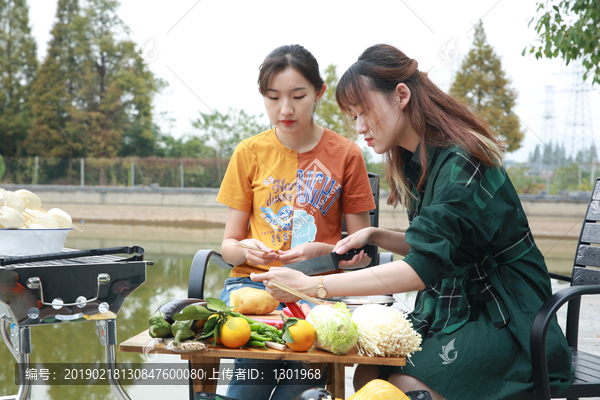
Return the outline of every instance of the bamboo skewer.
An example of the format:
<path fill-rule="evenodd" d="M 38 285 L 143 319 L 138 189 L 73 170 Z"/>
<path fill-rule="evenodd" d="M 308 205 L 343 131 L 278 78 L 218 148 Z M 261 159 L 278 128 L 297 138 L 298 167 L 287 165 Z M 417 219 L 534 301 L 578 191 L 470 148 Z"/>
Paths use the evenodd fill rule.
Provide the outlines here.
<path fill-rule="evenodd" d="M 258 251 L 266 253 L 270 253 L 271 251 L 266 250 L 256 247 L 244 244 L 244 243 L 237 242 L 233 245 L 236 247 L 247 249 L 251 250 Z"/>
<path fill-rule="evenodd" d="M 275 286 L 287 292 L 316 305 L 325 305 L 326 303 L 318 300 L 314 298 L 296 290 L 288 287 L 272 279 L 268 281 Z"/>

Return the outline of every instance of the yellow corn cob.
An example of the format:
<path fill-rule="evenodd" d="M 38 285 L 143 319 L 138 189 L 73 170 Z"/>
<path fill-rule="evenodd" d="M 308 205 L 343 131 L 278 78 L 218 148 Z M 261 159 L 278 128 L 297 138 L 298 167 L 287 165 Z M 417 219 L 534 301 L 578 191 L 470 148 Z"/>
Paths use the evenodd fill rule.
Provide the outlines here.
<path fill-rule="evenodd" d="M 404 393 L 389 382 L 380 379 L 376 379 L 371 381 L 364 386 L 357 392 L 348 398 L 348 400 L 410 400 Z"/>

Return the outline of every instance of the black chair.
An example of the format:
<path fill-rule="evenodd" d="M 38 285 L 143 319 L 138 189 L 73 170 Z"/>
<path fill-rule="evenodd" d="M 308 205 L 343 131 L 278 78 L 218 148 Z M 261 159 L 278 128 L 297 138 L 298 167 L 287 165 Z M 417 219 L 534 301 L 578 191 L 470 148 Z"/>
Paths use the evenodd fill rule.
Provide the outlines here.
<path fill-rule="evenodd" d="M 577 399 L 581 397 L 600 397 L 600 356 L 595 355 L 578 350 L 578 334 L 580 315 L 581 295 L 600 294 L 600 270 L 590 268 L 600 268 L 600 201 L 600 177 L 596 182 L 588 207 L 578 242 L 572 277 L 568 277 L 550 273 L 551 277 L 572 283 L 570 287 L 559 291 L 552 295 L 541 308 L 534 321 L 530 339 L 534 385 L 534 398 L 546 400 L 552 398 L 558 398 Z M 572 361 L 575 368 L 575 378 L 572 384 L 564 392 L 554 396 L 550 395 L 546 348 L 546 339 L 549 326 L 557 311 L 567 301 L 566 338 L 572 353 Z"/>
<path fill-rule="evenodd" d="M 228 269 L 234 268 L 231 264 L 226 263 L 223 259 L 220 253 L 214 250 L 198 250 L 192 261 L 188 285 L 188 298 L 204 298 L 204 290 L 206 273 L 209 263 L 212 262 L 221 268 Z M 380 187 L 379 183 L 380 179 L 379 175 L 372 173 L 368 173 L 371 187 L 375 202 L 376 208 L 370 211 L 370 216 L 371 226 L 378 227 L 379 223 L 379 195 Z M 371 261 L 370 266 L 383 264 L 393 261 L 393 253 L 378 253 L 377 259 Z M 190 400 L 194 399 L 193 387 L 190 380 Z M 342 237 L 346 237 L 346 232 L 345 221 L 343 221 L 342 230 Z"/>

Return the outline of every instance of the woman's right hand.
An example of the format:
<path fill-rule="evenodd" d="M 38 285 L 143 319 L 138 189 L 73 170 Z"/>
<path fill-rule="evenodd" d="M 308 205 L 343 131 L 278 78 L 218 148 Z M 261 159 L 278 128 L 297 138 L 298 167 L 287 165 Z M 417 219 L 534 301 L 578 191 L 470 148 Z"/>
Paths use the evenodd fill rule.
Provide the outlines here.
<path fill-rule="evenodd" d="M 245 239 L 240 241 L 240 243 L 259 248 L 269 252 L 265 252 L 254 250 L 246 249 L 242 249 L 245 253 L 246 260 L 249 264 L 256 265 L 267 265 L 278 258 L 279 256 L 274 250 L 270 248 L 262 242 L 256 239 Z"/>
<path fill-rule="evenodd" d="M 337 242 L 334 248 L 334 252 L 338 254 L 343 254 L 351 250 L 360 248 L 370 243 L 373 230 L 371 227 L 365 228 L 358 231 Z M 338 265 L 342 267 L 354 265 L 362 261 L 368 257 L 362 250 L 360 253 L 356 255 L 350 260 L 345 261 L 341 260 Z"/>

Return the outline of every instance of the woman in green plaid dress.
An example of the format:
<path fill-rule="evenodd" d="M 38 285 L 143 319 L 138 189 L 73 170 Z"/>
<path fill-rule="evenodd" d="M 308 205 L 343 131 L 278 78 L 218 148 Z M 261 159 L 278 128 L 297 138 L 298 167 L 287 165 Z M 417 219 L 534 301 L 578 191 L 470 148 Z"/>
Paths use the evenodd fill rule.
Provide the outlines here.
<path fill-rule="evenodd" d="M 488 125 L 474 116 L 467 108 L 440 90 L 417 67 L 417 63 L 392 46 L 378 45 L 368 48 L 340 79 L 336 93 L 338 105 L 356 121 L 357 131 L 376 152 L 387 156 L 387 177 L 391 192 L 387 203 L 402 204 L 408 210 L 410 227 L 403 233 L 368 227 L 339 242 L 336 248 L 339 254 L 369 243 L 405 256 L 402 260 L 350 273 L 324 276 L 323 284 L 328 296 L 371 295 L 420 290 L 411 317 L 413 325 L 423 335 L 422 351 L 415 353 L 406 367 L 358 366 L 355 375 L 355 389 L 378 377 L 387 379 L 405 392 L 420 389 L 429 390 L 435 399 L 516 399 L 533 390 L 529 337 L 533 321 L 542 304 L 551 294 L 550 280 L 543 256 L 535 244 L 518 196 L 502 165 L 502 144 Z M 551 391 L 559 394 L 573 379 L 570 350 L 555 319 L 548 334 L 547 343 Z M 286 268 L 254 276 L 253 279 L 266 281 L 267 290 L 279 301 L 295 300 L 290 295 L 271 286 L 267 281 L 271 278 L 313 296 L 317 293 L 317 279 Z M 362 253 L 346 264 L 350 265 L 365 258 Z"/>

